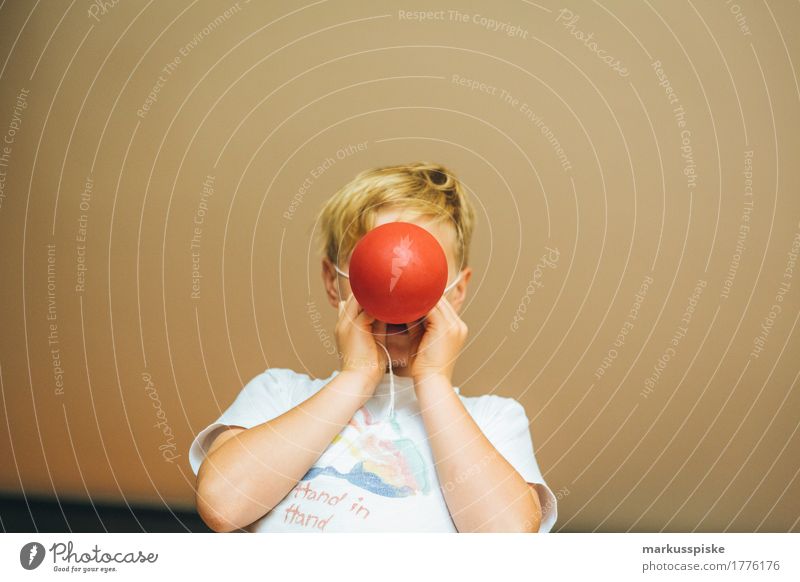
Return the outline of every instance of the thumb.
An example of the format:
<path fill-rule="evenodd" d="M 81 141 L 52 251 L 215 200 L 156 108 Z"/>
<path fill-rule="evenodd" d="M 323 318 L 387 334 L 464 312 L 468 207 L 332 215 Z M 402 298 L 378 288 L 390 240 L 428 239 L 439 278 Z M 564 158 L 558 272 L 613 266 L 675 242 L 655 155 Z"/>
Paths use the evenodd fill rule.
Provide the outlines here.
<path fill-rule="evenodd" d="M 409 351 L 411 355 L 416 355 L 425 333 L 425 325 L 423 320 L 418 320 L 408 325 L 409 333 Z"/>
<path fill-rule="evenodd" d="M 365 310 L 359 313 L 356 318 L 356 323 L 359 327 L 365 331 L 372 332 L 373 322 L 375 322 L 375 318 Z"/>

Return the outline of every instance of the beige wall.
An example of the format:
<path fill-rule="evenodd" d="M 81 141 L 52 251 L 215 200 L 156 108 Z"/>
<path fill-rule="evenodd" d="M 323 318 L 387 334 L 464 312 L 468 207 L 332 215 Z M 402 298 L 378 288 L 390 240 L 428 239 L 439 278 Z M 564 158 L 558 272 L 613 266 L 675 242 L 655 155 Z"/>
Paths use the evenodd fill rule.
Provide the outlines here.
<path fill-rule="evenodd" d="M 0 372 L 3 399 L 0 489 L 9 492 L 188 506 L 194 499 L 186 452 L 194 434 L 216 418 L 249 379 L 269 366 L 288 367 L 326 376 L 335 364 L 308 311 L 319 310 L 321 330 L 331 334 L 335 315 L 325 302 L 312 236 L 314 214 L 323 200 L 358 171 L 371 166 L 416 160 L 440 161 L 453 169 L 474 193 L 480 216 L 472 254 L 476 273 L 464 317 L 472 333 L 455 378 L 467 395 L 492 391 L 521 400 L 528 411 L 538 460 L 550 487 L 560 495 L 558 530 L 799 530 L 797 347 L 800 275 L 789 254 L 800 242 L 798 83 L 800 7 L 794 2 L 717 2 L 570 2 L 571 21 L 558 2 L 457 3 L 466 23 L 446 12 L 456 4 L 424 3 L 445 18 L 419 23 L 399 18 L 420 3 L 324 2 L 294 9 L 271 3 L 122 2 L 104 12 L 86 1 L 54 7 L 8 0 L 1 9 L 0 133 L 9 138 L 0 210 Z M 200 214 L 198 297 L 192 297 L 192 231 Z M 593 33 L 598 47 L 621 63 L 609 67 L 573 33 Z M 454 82 L 454 75 L 486 84 L 481 92 Z M 165 79 L 148 111 L 140 111 L 161 75 Z M 496 30 L 476 14 L 518 27 Z M 340 148 L 362 143 L 362 150 L 336 158 Z M 202 195 L 206 176 L 213 176 L 213 195 Z M 629 315 L 646 280 L 637 318 Z M 601 377 L 596 372 L 612 349 L 610 365 Z M 157 403 L 171 439 L 160 430 Z M 752 191 L 743 171 L 752 162 Z M 645 397 L 649 377 L 658 379 Z"/>

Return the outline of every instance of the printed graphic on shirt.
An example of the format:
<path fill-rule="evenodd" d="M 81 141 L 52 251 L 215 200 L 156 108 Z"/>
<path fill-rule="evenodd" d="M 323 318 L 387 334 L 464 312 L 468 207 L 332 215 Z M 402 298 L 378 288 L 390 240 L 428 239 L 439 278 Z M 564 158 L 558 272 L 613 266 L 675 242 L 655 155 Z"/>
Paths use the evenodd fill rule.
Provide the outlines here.
<path fill-rule="evenodd" d="M 427 494 L 430 490 L 430 482 L 425 461 L 412 440 L 404 437 L 399 425 L 395 422 L 390 423 L 394 433 L 386 437 L 374 430 L 379 424 L 366 408 L 361 408 L 354 416 L 347 427 L 333 440 L 331 447 L 346 447 L 353 464 L 347 471 L 341 471 L 331 465 L 313 466 L 300 481 L 308 481 L 320 475 L 326 475 L 345 480 L 354 485 L 378 495 L 395 498 L 412 496 L 420 493 Z"/>
<path fill-rule="evenodd" d="M 328 524 L 337 516 L 351 517 L 350 527 L 355 527 L 357 523 L 362 523 L 370 517 L 371 509 L 364 504 L 364 497 L 360 497 L 348 499 L 348 492 L 333 495 L 322 489 L 316 489 L 307 481 L 303 481 L 294 488 L 289 494 L 276 515 L 277 520 L 283 515 L 282 524 L 289 524 L 323 532 Z M 303 506 L 298 501 L 304 501 Z M 304 503 L 310 501 L 315 503 Z"/>

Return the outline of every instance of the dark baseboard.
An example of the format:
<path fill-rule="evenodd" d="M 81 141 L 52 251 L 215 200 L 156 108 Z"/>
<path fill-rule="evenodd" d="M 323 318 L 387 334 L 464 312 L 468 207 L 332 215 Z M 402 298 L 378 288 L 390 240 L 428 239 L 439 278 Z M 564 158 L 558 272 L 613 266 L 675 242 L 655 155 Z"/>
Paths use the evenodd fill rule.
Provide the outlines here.
<path fill-rule="evenodd" d="M 129 533 L 156 532 L 207 532 L 211 531 L 195 512 L 160 509 L 145 507 L 82 502 L 14 496 L 3 494 L 0 498 L 0 531 L 11 533 L 55 533 L 59 532 L 74 533 L 108 532 Z"/>

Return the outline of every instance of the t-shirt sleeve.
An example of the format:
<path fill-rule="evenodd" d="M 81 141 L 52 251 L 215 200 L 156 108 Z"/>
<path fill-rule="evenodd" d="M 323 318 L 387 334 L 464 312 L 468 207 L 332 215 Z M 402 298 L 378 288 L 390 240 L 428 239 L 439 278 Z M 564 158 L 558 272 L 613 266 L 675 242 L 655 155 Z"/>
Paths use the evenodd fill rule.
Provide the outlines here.
<path fill-rule="evenodd" d="M 233 401 L 217 420 L 201 431 L 194 439 L 189 450 L 189 461 L 193 472 L 196 476 L 202 464 L 215 437 L 229 426 L 239 426 L 247 429 L 276 418 L 294 406 L 293 398 L 295 379 L 295 373 L 291 370 L 272 368 L 256 376 L 246 384 Z"/>
<path fill-rule="evenodd" d="M 542 515 L 539 532 L 544 533 L 550 532 L 557 519 L 557 499 L 543 478 L 534 454 L 532 439 L 530 433 L 530 423 L 522 405 L 514 399 L 490 395 L 480 397 L 473 415 L 477 423 L 486 437 L 499 452 L 529 484 L 533 484 L 539 496 L 542 511 Z"/>

